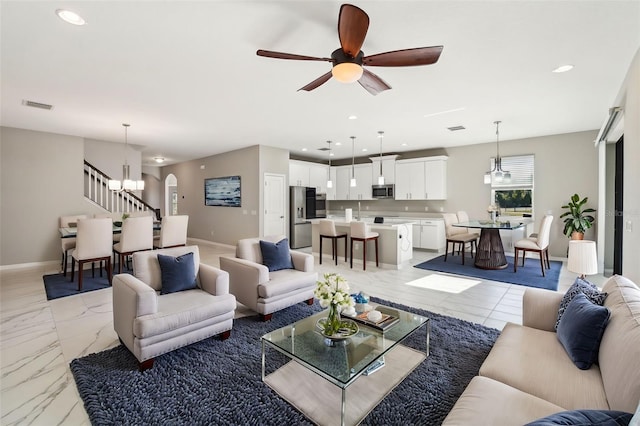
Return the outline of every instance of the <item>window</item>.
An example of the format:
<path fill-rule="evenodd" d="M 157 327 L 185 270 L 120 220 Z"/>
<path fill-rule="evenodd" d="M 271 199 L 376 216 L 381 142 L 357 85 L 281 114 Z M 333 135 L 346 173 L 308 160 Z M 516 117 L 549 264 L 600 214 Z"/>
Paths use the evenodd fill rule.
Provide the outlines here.
<path fill-rule="evenodd" d="M 523 156 L 502 157 L 502 170 L 511 172 L 511 179 L 508 181 L 503 181 L 499 182 L 492 178 L 491 186 L 491 202 L 499 206 L 499 214 L 503 216 L 528 217 L 533 217 L 534 183 L 534 155 L 527 155 Z M 492 157 L 491 162 L 491 168 L 493 168 L 494 159 Z"/>

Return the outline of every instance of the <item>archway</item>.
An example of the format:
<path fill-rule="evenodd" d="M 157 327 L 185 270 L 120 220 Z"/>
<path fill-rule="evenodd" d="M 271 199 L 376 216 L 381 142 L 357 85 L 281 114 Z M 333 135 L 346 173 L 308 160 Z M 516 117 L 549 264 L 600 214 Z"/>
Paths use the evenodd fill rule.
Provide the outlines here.
<path fill-rule="evenodd" d="M 165 179 L 165 215 L 178 215 L 178 200 L 177 183 L 177 179 L 175 175 L 169 174 Z"/>

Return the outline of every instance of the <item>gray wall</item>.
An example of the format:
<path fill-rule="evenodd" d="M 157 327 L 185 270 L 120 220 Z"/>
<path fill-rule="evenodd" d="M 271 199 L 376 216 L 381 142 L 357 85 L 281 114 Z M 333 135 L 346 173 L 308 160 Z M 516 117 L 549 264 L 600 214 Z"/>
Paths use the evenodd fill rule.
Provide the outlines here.
<path fill-rule="evenodd" d="M 563 225 L 558 216 L 563 213 L 561 206 L 567 202 L 573 193 L 589 197 L 589 206 L 596 208 L 598 204 L 598 151 L 594 148 L 593 141 L 597 135 L 597 131 L 590 131 L 518 140 L 500 142 L 501 156 L 533 154 L 535 158 L 534 209 L 537 230 L 542 216 L 549 211 L 555 216 L 551 233 L 550 256 L 566 257 L 568 240 L 562 233 Z M 489 168 L 490 158 L 496 154 L 496 144 L 492 143 L 450 148 L 445 150 L 412 152 L 398 159 L 430 155 L 448 155 L 447 170 L 447 201 L 407 201 L 377 200 L 360 203 L 364 215 L 370 212 L 388 212 L 399 215 L 407 212 L 412 214 L 425 213 L 426 206 L 429 213 L 447 212 L 466 210 L 471 218 L 487 218 L 486 208 L 490 203 L 491 186 L 483 184 L 483 175 Z M 357 202 L 341 201 L 330 201 L 330 209 L 357 208 Z M 595 240 L 595 230 L 590 230 L 586 238 Z"/>
<path fill-rule="evenodd" d="M 259 236 L 262 230 L 262 198 L 263 176 L 265 172 L 288 174 L 288 152 L 284 150 L 258 146 L 251 147 L 174 165 L 162 167 L 162 181 L 172 172 L 178 180 L 178 213 L 189 215 L 189 237 L 235 245 L 238 239 Z M 204 206 L 204 182 L 205 178 L 228 176 L 241 175 L 241 208 L 230 207 Z"/>

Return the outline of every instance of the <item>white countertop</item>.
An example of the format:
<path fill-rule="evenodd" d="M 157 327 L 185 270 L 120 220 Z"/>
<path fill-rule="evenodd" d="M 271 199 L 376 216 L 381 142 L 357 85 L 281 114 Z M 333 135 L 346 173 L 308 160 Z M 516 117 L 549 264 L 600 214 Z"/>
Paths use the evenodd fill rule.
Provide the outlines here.
<path fill-rule="evenodd" d="M 364 217 L 363 216 L 362 221 L 371 224 L 371 228 L 394 228 L 403 225 L 416 224 L 419 220 L 411 220 L 407 218 L 385 218 L 383 224 L 374 223 L 374 218 Z M 336 226 L 351 226 L 346 221 L 344 216 L 334 216 L 326 218 L 334 221 Z M 309 221 L 313 224 L 318 224 L 320 219 L 312 219 Z"/>

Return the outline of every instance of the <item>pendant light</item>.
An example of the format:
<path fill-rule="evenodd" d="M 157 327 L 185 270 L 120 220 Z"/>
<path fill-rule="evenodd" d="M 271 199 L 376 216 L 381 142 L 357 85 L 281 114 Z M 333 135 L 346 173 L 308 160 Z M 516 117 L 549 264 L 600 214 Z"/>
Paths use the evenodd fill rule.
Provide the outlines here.
<path fill-rule="evenodd" d="M 384 185 L 385 183 L 385 179 L 383 175 L 382 164 L 382 140 L 384 133 L 383 131 L 378 131 L 380 146 L 380 160 L 379 165 L 380 171 L 378 179 L 378 185 Z"/>
<path fill-rule="evenodd" d="M 352 142 L 352 176 L 350 182 L 350 187 L 356 187 L 357 185 L 354 169 L 354 162 L 355 142 L 355 136 L 351 136 Z"/>
<path fill-rule="evenodd" d="M 135 181 L 130 179 L 130 167 L 127 162 L 128 133 L 128 128 L 130 124 L 123 123 L 122 125 L 125 130 L 125 161 L 123 167 L 123 177 L 122 181 L 111 179 L 108 182 L 108 186 L 109 190 L 116 191 L 118 192 L 123 191 L 144 190 L 144 181 L 142 180 Z"/>
<path fill-rule="evenodd" d="M 333 188 L 333 183 L 331 179 L 331 154 L 332 156 L 331 147 L 331 141 L 327 141 L 327 142 L 329 145 L 329 150 L 328 169 L 328 173 L 327 188 Z"/>
<path fill-rule="evenodd" d="M 501 163 L 501 159 L 499 151 L 499 125 L 502 121 L 495 121 L 494 123 L 496 126 L 496 139 L 497 153 L 492 170 L 485 173 L 484 178 L 484 183 L 489 184 L 493 182 L 500 183 L 506 183 L 510 182 L 511 178 L 511 173 L 502 169 Z"/>

